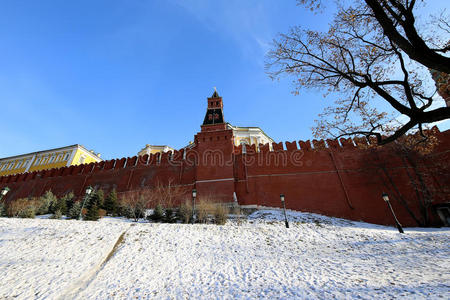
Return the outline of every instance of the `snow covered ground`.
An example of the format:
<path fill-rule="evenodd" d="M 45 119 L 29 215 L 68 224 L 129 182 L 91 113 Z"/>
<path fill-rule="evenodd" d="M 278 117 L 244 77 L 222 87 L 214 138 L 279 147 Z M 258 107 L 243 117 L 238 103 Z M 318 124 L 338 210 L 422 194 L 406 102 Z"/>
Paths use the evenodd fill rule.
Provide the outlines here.
<path fill-rule="evenodd" d="M 0 299 L 146 299 L 150 298 L 177 299 L 247 299 L 260 298 L 305 299 L 356 298 L 450 299 L 450 229 L 428 229 L 406 228 L 403 236 L 393 228 L 296 212 L 289 212 L 290 228 L 286 230 L 280 211 L 257 211 L 242 223 L 228 222 L 225 226 L 201 225 L 134 223 L 121 219 L 105 218 L 98 222 L 83 222 L 71 220 L 23 219 L 0 218 Z"/>

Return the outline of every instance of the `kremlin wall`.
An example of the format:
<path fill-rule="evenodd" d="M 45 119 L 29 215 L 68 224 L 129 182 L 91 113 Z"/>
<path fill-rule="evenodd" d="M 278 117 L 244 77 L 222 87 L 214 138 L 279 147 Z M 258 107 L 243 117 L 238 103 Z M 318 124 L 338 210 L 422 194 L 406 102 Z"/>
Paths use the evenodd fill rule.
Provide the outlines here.
<path fill-rule="evenodd" d="M 199 198 L 208 197 L 220 202 L 228 203 L 237 200 L 240 205 L 254 207 L 281 207 L 280 193 L 286 194 L 286 208 L 291 209 L 380 224 L 393 225 L 394 221 L 388 207 L 381 198 L 383 192 L 389 193 L 392 205 L 400 222 L 405 226 L 418 226 L 407 209 L 419 216 L 418 193 L 428 192 L 415 190 L 412 183 L 417 181 L 413 169 L 425 171 L 431 175 L 425 177 L 427 187 L 432 191 L 433 204 L 446 203 L 450 198 L 448 188 L 450 181 L 449 167 L 450 157 L 450 131 L 440 132 L 435 127 L 433 131 L 440 143 L 426 159 L 409 164 L 389 146 L 366 149 L 360 146 L 368 144 L 365 139 L 355 139 L 299 141 L 254 145 L 235 145 L 232 127 L 224 121 L 222 98 L 215 92 L 208 100 L 207 112 L 200 132 L 196 133 L 193 145 L 177 151 L 138 156 L 0 177 L 0 189 L 7 186 L 11 189 L 4 200 L 9 201 L 20 198 L 41 196 L 49 189 L 59 197 L 71 191 L 81 200 L 87 186 L 100 188 L 107 192 L 115 188 L 120 196 L 132 191 L 154 187 L 159 182 L 185 186 L 186 192 L 180 203 L 191 199 L 191 190 L 196 187 Z M 429 214 L 433 224 L 440 225 L 440 220 L 434 209 L 429 207 Z M 429 171 L 439 165 L 441 172 Z"/>

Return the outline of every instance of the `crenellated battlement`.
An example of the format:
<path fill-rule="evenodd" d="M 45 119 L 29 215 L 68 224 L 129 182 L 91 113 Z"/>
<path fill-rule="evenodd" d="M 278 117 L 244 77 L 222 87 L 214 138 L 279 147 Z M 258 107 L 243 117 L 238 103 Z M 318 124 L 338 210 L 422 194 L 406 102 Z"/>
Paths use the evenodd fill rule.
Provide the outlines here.
<path fill-rule="evenodd" d="M 359 151 L 371 148 L 378 147 L 377 142 L 375 137 L 371 137 L 369 140 L 364 137 L 356 137 L 352 138 L 341 138 L 338 140 L 331 139 L 309 140 L 289 141 L 274 143 L 259 144 L 258 146 L 254 145 L 243 145 L 235 146 L 234 153 L 236 155 L 242 155 L 244 146 L 246 150 L 246 154 L 253 154 L 271 152 L 280 152 L 284 151 L 288 152 L 299 151 L 309 152 L 314 151 L 331 151 L 335 152 L 340 151 Z M 434 135 L 438 135 L 442 132 L 435 126 L 424 133 L 430 132 Z"/>
<path fill-rule="evenodd" d="M 17 182 L 24 182 L 37 179 L 77 175 L 82 174 L 87 175 L 101 172 L 116 171 L 121 169 L 140 168 L 151 166 L 163 167 L 170 166 L 194 166 L 200 163 L 204 164 L 210 162 L 205 155 L 222 155 L 226 156 L 226 154 L 215 150 L 199 152 L 197 148 L 191 149 L 182 149 L 163 153 L 149 154 L 142 156 L 124 157 L 119 159 L 115 159 L 92 163 L 59 168 L 12 175 L 0 177 L 0 184 L 5 184 Z M 356 153 L 377 145 L 375 139 L 368 140 L 359 136 L 353 138 L 342 138 L 338 140 L 306 140 L 279 142 L 270 143 L 255 145 L 240 145 L 234 147 L 233 154 L 237 156 L 244 154 L 247 156 L 264 154 L 268 162 L 269 166 L 274 156 L 268 153 L 285 153 L 287 162 L 293 157 L 293 152 L 306 154 L 310 152 L 347 152 L 352 151 Z M 228 135 L 215 133 L 217 134 L 207 138 L 203 138 L 198 142 L 214 146 L 214 142 L 218 142 L 229 139 Z M 440 135 L 440 130 L 436 127 L 432 127 L 431 132 L 436 135 Z M 222 156 L 221 160 L 223 164 L 227 163 L 227 158 Z"/>

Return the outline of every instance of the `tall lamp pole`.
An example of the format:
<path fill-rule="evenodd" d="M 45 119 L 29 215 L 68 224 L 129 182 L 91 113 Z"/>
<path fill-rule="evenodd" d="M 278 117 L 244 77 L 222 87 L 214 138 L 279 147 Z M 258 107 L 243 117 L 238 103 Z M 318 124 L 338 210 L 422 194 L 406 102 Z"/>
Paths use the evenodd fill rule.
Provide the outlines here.
<path fill-rule="evenodd" d="M 193 189 L 192 192 L 193 203 L 192 212 L 192 216 L 191 223 L 194 224 L 195 220 L 195 202 L 197 194 L 197 193 L 196 189 Z"/>
<path fill-rule="evenodd" d="M 0 192 L 0 201 L 2 201 L 4 197 L 10 190 L 8 187 L 4 187 Z"/>
<path fill-rule="evenodd" d="M 398 220 L 390 203 L 388 194 L 387 193 L 383 193 L 382 196 L 383 199 L 387 204 L 390 209 L 391 212 L 394 218 L 396 225 L 398 229 L 399 233 L 404 233 L 402 226 Z"/>
<path fill-rule="evenodd" d="M 80 208 L 79 220 L 82 220 L 82 212 L 86 202 L 89 198 L 91 193 L 92 193 L 93 189 L 91 186 L 88 186 L 85 191 L 85 195 L 81 209 Z"/>
<path fill-rule="evenodd" d="M 280 198 L 283 206 L 284 215 L 285 219 L 285 224 L 286 228 L 289 228 L 289 225 L 286 212 L 285 199 L 285 198 L 284 194 L 280 194 Z"/>

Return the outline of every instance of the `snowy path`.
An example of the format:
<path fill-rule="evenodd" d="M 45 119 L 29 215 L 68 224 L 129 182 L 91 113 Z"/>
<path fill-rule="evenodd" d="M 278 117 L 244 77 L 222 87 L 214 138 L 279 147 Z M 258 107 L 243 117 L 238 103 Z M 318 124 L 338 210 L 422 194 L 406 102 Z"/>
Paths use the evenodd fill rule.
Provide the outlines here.
<path fill-rule="evenodd" d="M 71 283 L 75 282 L 87 272 L 95 267 L 107 254 L 120 234 L 130 224 L 122 223 L 112 223 L 107 226 L 103 223 L 62 220 L 24 219 L 14 219 L 0 218 L 0 299 L 32 299 L 57 298 Z"/>
<path fill-rule="evenodd" d="M 92 277 L 88 284 L 73 295 L 77 299 L 186 299 L 191 298 L 202 299 L 305 298 L 309 299 L 388 298 L 423 299 L 450 299 L 450 229 L 406 229 L 407 234 L 401 235 L 393 228 L 322 217 L 310 214 L 290 213 L 291 229 L 284 228 L 284 223 L 270 220 L 274 215 L 264 215 L 265 221 L 251 220 L 240 226 L 230 222 L 224 226 L 206 225 L 152 224 L 144 223 L 129 227 L 129 223 L 108 219 L 95 223 L 68 221 L 0 219 L 0 274 L 7 274 L 7 280 L 1 275 L 0 298 L 18 295 L 17 299 L 56 298 L 80 276 L 84 275 L 82 268 L 94 267 L 103 257 L 98 249 L 110 249 L 122 231 L 129 228 L 111 259 Z M 65 248 L 57 242 L 61 235 L 66 244 L 74 231 L 86 234 L 82 243 L 89 246 L 82 255 L 80 241 L 68 243 L 66 256 L 62 254 Z M 33 236 L 30 244 L 23 242 L 25 231 Z M 39 254 L 48 247 L 55 253 Z M 10 252 L 10 258 L 6 260 L 2 254 Z M 46 258 L 46 263 L 39 263 L 40 256 Z M 70 224 L 63 228 L 58 225 L 66 222 Z M 26 257 L 31 261 L 27 264 L 21 260 Z M 43 244 L 47 239 L 52 247 Z M 7 242 L 8 238 L 18 242 Z M 275 214 L 275 220 L 279 218 L 279 214 Z M 28 266 L 31 272 L 25 272 Z M 54 272 L 62 267 L 61 272 Z"/>

